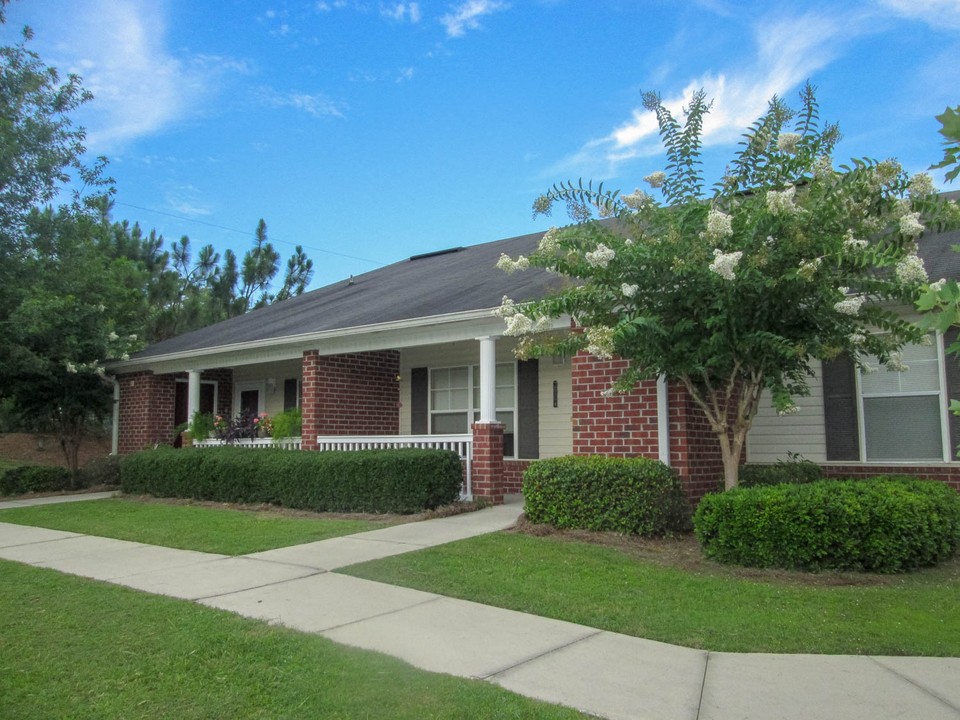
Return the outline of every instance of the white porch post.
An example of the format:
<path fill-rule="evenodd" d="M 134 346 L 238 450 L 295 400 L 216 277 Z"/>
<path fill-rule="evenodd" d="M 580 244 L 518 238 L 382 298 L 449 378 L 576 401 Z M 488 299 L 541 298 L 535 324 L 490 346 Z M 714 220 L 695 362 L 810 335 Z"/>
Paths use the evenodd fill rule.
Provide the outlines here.
<path fill-rule="evenodd" d="M 496 338 L 491 336 L 478 338 L 480 345 L 480 414 L 479 423 L 496 423 Z"/>
<path fill-rule="evenodd" d="M 671 463 L 670 456 L 670 432 L 669 415 L 668 384 L 665 376 L 660 375 L 657 380 L 657 412 L 658 450 L 659 460 L 669 467 Z"/>
<path fill-rule="evenodd" d="M 195 413 L 199 411 L 200 405 L 200 391 L 201 383 L 200 381 L 201 375 L 200 371 L 190 370 L 188 373 L 188 408 L 187 421 L 191 422 Z"/>

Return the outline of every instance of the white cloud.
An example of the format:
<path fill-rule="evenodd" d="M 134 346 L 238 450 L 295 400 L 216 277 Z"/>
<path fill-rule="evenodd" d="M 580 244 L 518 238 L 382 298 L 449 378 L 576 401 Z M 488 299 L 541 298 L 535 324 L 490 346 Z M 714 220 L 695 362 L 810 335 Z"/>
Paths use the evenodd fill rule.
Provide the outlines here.
<path fill-rule="evenodd" d="M 164 199 L 167 207 L 179 214 L 190 217 L 200 217 L 212 215 L 214 210 L 207 204 L 200 200 L 200 191 L 194 185 L 181 185 L 164 192 Z"/>
<path fill-rule="evenodd" d="M 441 17 L 440 22 L 445 26 L 448 37 L 461 37 L 469 30 L 475 30 L 481 27 L 479 20 L 483 16 L 507 9 L 508 4 L 499 0 L 468 0 L 454 8 L 452 12 Z"/>
<path fill-rule="evenodd" d="M 152 134 L 197 112 L 215 95 L 221 77 L 226 73 L 247 72 L 242 64 L 227 58 L 210 56 L 176 57 L 166 47 L 166 30 L 162 4 L 141 0 L 119 3 L 109 0 L 76 0 L 69 13 L 52 13 L 39 18 L 42 27 L 51 29 L 37 35 L 40 43 L 53 36 L 57 41 L 41 51 L 44 56 L 64 70 L 77 73 L 82 77 L 84 87 L 93 93 L 95 100 L 84 107 L 78 118 L 87 129 L 87 146 L 92 152 L 115 154 L 128 142 Z"/>
<path fill-rule="evenodd" d="M 418 2 L 397 2 L 392 4 L 380 6 L 380 15 L 385 18 L 398 22 L 408 21 L 414 24 L 418 23 L 421 18 L 421 11 Z"/>
<path fill-rule="evenodd" d="M 664 104 L 676 118 L 682 119 L 682 108 L 689 103 L 694 92 L 702 87 L 713 102 L 711 111 L 704 120 L 703 141 L 705 146 L 735 142 L 746 128 L 766 110 L 768 102 L 773 95 L 788 96 L 807 79 L 834 60 L 845 42 L 855 34 L 856 17 L 812 15 L 759 21 L 754 28 L 756 48 L 754 57 L 740 66 L 726 71 L 708 72 L 690 80 L 682 90 L 664 97 Z M 550 169 L 551 173 L 572 170 L 611 175 L 618 164 L 633 159 L 661 154 L 662 150 L 656 116 L 640 106 L 631 111 L 631 117 L 605 136 L 585 143 L 578 151 Z"/>
<path fill-rule="evenodd" d="M 407 81 L 412 80 L 415 72 L 415 67 L 405 67 L 400 69 L 395 82 L 400 83 Z"/>
<path fill-rule="evenodd" d="M 955 0 L 882 0 L 880 4 L 900 17 L 925 22 L 935 29 L 952 30 L 960 30 L 960 4 Z"/>
<path fill-rule="evenodd" d="M 296 91 L 280 92 L 267 87 L 259 88 L 259 96 L 265 105 L 276 108 L 294 108 L 315 117 L 344 117 L 345 104 L 332 100 L 321 93 L 311 94 Z"/>

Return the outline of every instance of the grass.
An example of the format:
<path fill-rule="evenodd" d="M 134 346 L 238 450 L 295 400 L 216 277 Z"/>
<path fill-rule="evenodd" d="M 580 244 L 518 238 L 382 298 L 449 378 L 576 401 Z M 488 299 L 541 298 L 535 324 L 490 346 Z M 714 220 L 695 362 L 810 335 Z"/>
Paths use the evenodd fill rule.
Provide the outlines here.
<path fill-rule="evenodd" d="M 371 718 L 503 718 L 560 719 L 584 717 L 576 712 L 527 699 L 486 683 L 427 673 L 384 655 L 337 646 L 324 638 L 272 626 L 180 600 L 156 596 L 0 560 L 0 694 L 5 718 L 94 720 L 172 718 L 183 720 L 234 718 L 324 718 L 328 720 Z"/>
<path fill-rule="evenodd" d="M 377 529 L 391 523 L 366 520 L 292 517 L 269 511 L 243 511 L 192 505 L 180 505 L 116 498 L 0 510 L 0 522 L 23 524 L 177 548 L 232 555 L 240 555 Z"/>
<path fill-rule="evenodd" d="M 960 656 L 960 558 L 931 570 L 893 577 L 825 573 L 821 575 L 754 570 L 737 573 L 700 559 L 693 539 L 661 541 L 659 555 L 676 555 L 659 559 L 657 547 L 640 552 L 628 545 L 613 547 L 556 537 L 536 537 L 518 533 L 497 533 L 341 569 L 346 574 L 554 618 L 636 636 L 715 651 L 952 656 Z M 675 554 L 669 543 L 687 543 L 684 553 Z"/>

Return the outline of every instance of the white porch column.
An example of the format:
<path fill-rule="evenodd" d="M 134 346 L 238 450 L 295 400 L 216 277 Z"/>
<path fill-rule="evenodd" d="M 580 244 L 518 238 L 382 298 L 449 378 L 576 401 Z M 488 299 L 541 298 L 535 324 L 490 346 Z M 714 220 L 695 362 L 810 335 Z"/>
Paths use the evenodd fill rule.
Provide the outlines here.
<path fill-rule="evenodd" d="M 659 460 L 669 467 L 671 463 L 670 458 L 670 435 L 668 389 L 667 381 L 665 376 L 660 375 L 657 380 L 657 420 L 658 450 Z"/>
<path fill-rule="evenodd" d="M 479 423 L 496 423 L 496 338 L 491 336 L 478 338 L 480 345 L 480 414 Z"/>
<path fill-rule="evenodd" d="M 188 373 L 188 408 L 187 421 L 191 423 L 195 413 L 199 411 L 200 405 L 200 399 L 201 375 L 200 371 L 190 370 Z"/>

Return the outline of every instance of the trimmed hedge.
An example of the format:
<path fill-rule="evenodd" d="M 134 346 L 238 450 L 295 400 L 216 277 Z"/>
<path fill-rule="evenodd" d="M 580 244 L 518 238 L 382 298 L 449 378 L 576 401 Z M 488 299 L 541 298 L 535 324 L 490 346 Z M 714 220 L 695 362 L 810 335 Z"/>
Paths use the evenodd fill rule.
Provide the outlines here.
<path fill-rule="evenodd" d="M 573 528 L 641 535 L 660 535 L 672 531 L 683 531 L 689 528 L 689 509 L 676 474 L 662 463 L 644 458 L 618 458 L 594 455 L 590 456 L 569 456 L 532 462 L 524 473 L 523 486 L 526 516 L 531 522 L 551 524 L 559 528 Z"/>
<path fill-rule="evenodd" d="M 120 465 L 121 487 L 125 493 L 243 503 L 266 503 L 307 510 L 334 512 L 412 513 L 450 503 L 459 497 L 462 478 L 461 464 L 458 455 L 451 451 L 411 449 L 392 449 L 349 452 L 298 452 L 276 449 L 253 450 L 233 447 L 174 449 L 161 447 L 124 457 Z"/>
<path fill-rule="evenodd" d="M 16 495 L 34 492 L 52 492 L 71 489 L 71 472 L 65 468 L 57 466 L 21 465 L 0 472 L 0 495 Z"/>
<path fill-rule="evenodd" d="M 745 487 L 766 486 L 784 483 L 800 484 L 813 482 L 823 479 L 823 472 L 820 466 L 810 460 L 792 460 L 788 461 L 779 461 L 774 464 L 748 464 L 741 467 L 739 472 L 738 487 Z"/>
<path fill-rule="evenodd" d="M 960 495 L 945 484 L 908 477 L 884 476 L 859 480 L 827 480 L 806 484 L 783 484 L 765 487 L 739 488 L 702 498 L 694 516 L 694 530 L 706 556 L 720 562 L 755 567 L 775 567 L 816 571 L 827 569 L 895 573 L 933 565 L 952 557 L 960 543 Z"/>

